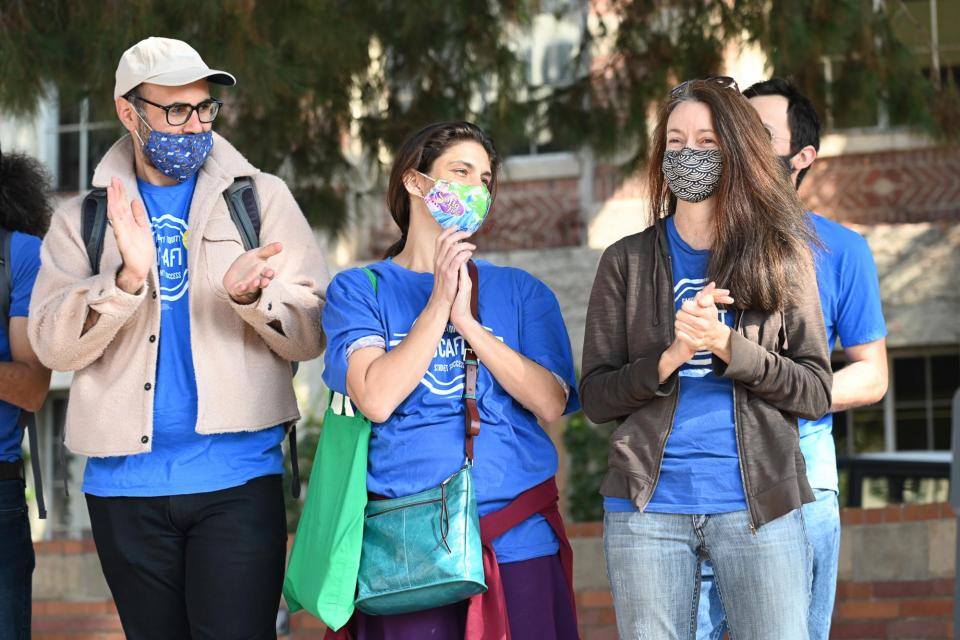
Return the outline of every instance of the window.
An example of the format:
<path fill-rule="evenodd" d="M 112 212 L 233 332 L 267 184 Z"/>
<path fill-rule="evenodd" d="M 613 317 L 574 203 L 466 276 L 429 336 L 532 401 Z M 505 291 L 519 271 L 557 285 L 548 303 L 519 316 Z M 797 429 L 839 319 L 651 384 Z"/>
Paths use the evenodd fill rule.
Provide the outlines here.
<path fill-rule="evenodd" d="M 897 3 L 898 9 L 894 15 L 894 26 L 897 36 L 913 50 L 918 59 L 918 65 L 923 71 L 924 76 L 932 79 L 934 83 L 946 84 L 949 75 L 960 85 L 960 4 L 954 0 L 902 0 Z"/>
<path fill-rule="evenodd" d="M 569 85 L 576 79 L 576 63 L 586 26 L 589 4 L 583 0 L 541 0 L 540 12 L 532 17 L 530 29 L 518 36 L 518 55 L 526 64 L 527 82 L 531 88 L 529 100 L 544 100 L 557 88 Z M 527 125 L 528 140 L 522 145 L 508 150 L 508 155 L 534 155 L 553 152 L 574 150 L 575 146 L 571 141 L 563 139 L 551 131 L 546 121 L 547 104 L 541 103 L 536 106 Z"/>
<path fill-rule="evenodd" d="M 880 403 L 834 414 L 834 435 L 839 455 L 886 451 L 948 450 L 951 446 L 951 403 L 953 395 L 960 386 L 960 354 L 955 349 L 948 351 L 932 351 L 924 353 L 890 354 L 890 382 L 887 395 Z M 835 363 L 835 371 L 842 368 L 842 363 Z"/>
<path fill-rule="evenodd" d="M 845 60 L 842 56 L 827 54 L 820 59 L 825 89 L 824 102 L 827 129 L 880 128 L 912 124 L 909 120 L 912 110 L 906 101 L 915 93 L 897 91 L 906 87 L 911 79 L 900 77 L 893 81 L 897 84 L 884 87 L 871 67 L 871 61 L 857 55 Z M 927 79 L 937 88 L 950 80 L 960 85 L 960 4 L 954 0 L 899 0 L 895 1 L 873 0 L 873 10 L 879 10 L 885 3 L 891 16 L 892 28 L 896 38 L 912 53 L 918 74 Z M 870 18 L 867 14 L 862 14 L 864 22 Z"/>
<path fill-rule="evenodd" d="M 58 123 L 56 130 L 58 154 L 54 169 L 56 180 L 57 191 L 74 193 L 88 190 L 91 186 L 94 169 L 106 152 L 119 136 L 121 126 L 111 114 L 94 114 L 89 99 L 84 99 L 78 104 L 71 106 L 60 105 Z M 100 116 L 99 122 L 94 116 Z"/>

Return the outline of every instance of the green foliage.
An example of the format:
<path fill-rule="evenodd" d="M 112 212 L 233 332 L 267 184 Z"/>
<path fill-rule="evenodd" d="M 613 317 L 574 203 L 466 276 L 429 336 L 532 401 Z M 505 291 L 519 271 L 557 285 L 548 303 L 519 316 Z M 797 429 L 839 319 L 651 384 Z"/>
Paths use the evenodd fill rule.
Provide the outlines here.
<path fill-rule="evenodd" d="M 341 229 L 346 215 L 344 196 L 352 172 L 342 144 L 353 124 L 368 157 L 377 158 L 381 149 L 392 150 L 406 134 L 432 121 L 467 117 L 486 127 L 502 145 L 523 131 L 524 111 L 511 100 L 522 77 L 515 57 L 502 36 L 502 24 L 524 22 L 528 3 L 518 0 L 492 0 L 481 2 L 370 0 L 305 0 L 196 2 L 181 0 L 38 0 L 0 3 L 0 107 L 19 113 L 32 111 L 49 84 L 56 87 L 64 105 L 89 96 L 95 113 L 111 113 L 115 68 L 123 51 L 146 36 L 161 35 L 191 42 L 211 67 L 228 70 L 239 78 L 236 88 L 213 90 L 227 102 L 217 126 L 257 167 L 292 178 L 296 197 L 312 222 L 331 230 Z"/>
<path fill-rule="evenodd" d="M 627 150 L 631 152 L 624 168 L 631 170 L 641 165 L 646 156 L 649 133 L 647 125 L 650 108 L 658 104 L 673 85 L 685 79 L 714 75 L 721 68 L 725 43 L 738 33 L 735 16 L 726 0 L 676 0 L 668 5 L 654 0 L 621 0 L 610 3 L 616 20 L 584 33 L 585 48 L 613 36 L 613 45 L 609 54 L 602 57 L 589 75 L 582 73 L 577 82 L 549 97 L 548 122 L 552 130 L 566 132 L 570 141 L 579 144 L 586 143 L 601 154 L 609 155 Z"/>
<path fill-rule="evenodd" d="M 821 114 L 831 111 L 835 114 L 834 127 L 875 126 L 882 101 L 887 109 L 891 124 L 908 124 L 929 129 L 933 124 L 930 115 L 933 96 L 928 82 L 921 74 L 916 58 L 893 29 L 895 21 L 902 18 L 896 14 L 899 2 L 882 3 L 876 11 L 872 0 L 793 0 L 772 3 L 768 9 L 765 3 L 738 3 L 738 20 L 743 29 L 767 54 L 773 75 L 791 78 L 814 102 Z M 831 60 L 833 88 L 828 97 L 824 68 L 824 58 Z"/>
<path fill-rule="evenodd" d="M 573 521 L 581 522 L 603 520 L 603 502 L 599 492 L 600 483 L 607 469 L 607 459 L 609 439 L 615 427 L 614 422 L 598 426 L 589 422 L 581 411 L 570 417 L 563 436 L 564 444 L 569 456 L 568 499 L 568 511 Z"/>
<path fill-rule="evenodd" d="M 239 80 L 237 87 L 217 92 L 227 102 L 218 128 L 260 168 L 287 177 L 310 221 L 333 232 L 344 228 L 348 184 L 369 184 L 370 169 L 382 180 L 382 162 L 407 134 L 434 120 L 468 118 L 486 128 L 503 150 L 524 149 L 531 138 L 547 135 L 551 148 L 589 147 L 603 155 L 626 153 L 625 170 L 638 168 L 647 154 L 648 116 L 675 82 L 718 73 L 728 48 L 747 38 L 768 54 L 771 74 L 791 77 L 824 113 L 831 102 L 837 126 L 874 122 L 882 100 L 893 124 L 905 123 L 942 133 L 951 132 L 960 103 L 954 83 L 932 83 L 921 75 L 918 59 L 893 30 L 901 3 L 885 2 L 875 11 L 873 0 L 610 0 L 604 3 L 570 2 L 563 11 L 602 7 L 603 15 L 584 20 L 581 47 L 572 53 L 573 75 L 563 86 L 531 86 L 516 38 L 543 8 L 541 0 L 420 0 L 415 3 L 387 0 L 223 0 L 214 3 L 173 0 L 37 0 L 0 3 L 0 109 L 31 112 L 48 86 L 56 86 L 63 105 L 89 96 L 95 114 L 111 113 L 115 66 L 123 50 L 150 34 L 177 37 L 192 43 L 210 65 L 233 72 Z M 823 58 L 833 59 L 834 90 L 827 96 Z M 360 142 L 348 150 L 346 138 Z"/>

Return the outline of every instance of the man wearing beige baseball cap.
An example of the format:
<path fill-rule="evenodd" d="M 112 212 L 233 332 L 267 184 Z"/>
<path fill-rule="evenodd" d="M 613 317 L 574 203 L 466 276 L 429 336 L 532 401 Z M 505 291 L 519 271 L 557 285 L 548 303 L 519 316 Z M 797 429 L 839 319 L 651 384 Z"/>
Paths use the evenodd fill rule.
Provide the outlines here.
<path fill-rule="evenodd" d="M 233 86 L 234 76 L 208 67 L 193 48 L 177 39 L 147 38 L 125 51 L 118 66 L 114 93 L 117 115 L 128 132 L 103 156 L 92 182 L 105 191 L 67 201 L 56 213 L 42 248 L 42 262 L 29 315 L 29 336 L 42 362 L 53 369 L 74 371 L 66 427 L 66 446 L 88 458 L 83 483 L 96 547 L 128 639 L 273 638 L 285 560 L 286 532 L 282 486 L 284 425 L 299 419 L 290 363 L 318 357 L 324 345 L 320 319 L 328 276 L 325 260 L 293 196 L 281 179 L 258 170 L 211 128 L 224 103 L 210 94 L 210 84 Z M 109 224 L 98 226 L 95 212 L 105 210 Z M 259 240 L 246 251 L 243 237 Z"/>

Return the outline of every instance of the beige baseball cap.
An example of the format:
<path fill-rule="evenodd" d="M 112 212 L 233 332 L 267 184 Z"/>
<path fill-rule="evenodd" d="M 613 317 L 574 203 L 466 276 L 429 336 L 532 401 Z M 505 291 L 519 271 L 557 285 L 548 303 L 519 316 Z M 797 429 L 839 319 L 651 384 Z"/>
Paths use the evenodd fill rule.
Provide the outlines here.
<path fill-rule="evenodd" d="M 122 55 L 116 71 L 115 98 L 124 95 L 140 84 L 146 82 L 167 86 L 181 86 L 203 79 L 222 85 L 231 86 L 236 83 L 235 77 L 224 71 L 210 69 L 195 50 L 187 43 L 179 40 L 159 37 L 148 37 L 131 47 Z"/>

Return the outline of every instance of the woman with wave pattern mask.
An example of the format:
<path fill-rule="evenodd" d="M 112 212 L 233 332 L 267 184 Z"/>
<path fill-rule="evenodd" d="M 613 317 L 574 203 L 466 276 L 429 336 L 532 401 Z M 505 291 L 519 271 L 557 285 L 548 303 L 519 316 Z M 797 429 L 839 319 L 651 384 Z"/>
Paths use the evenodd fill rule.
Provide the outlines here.
<path fill-rule="evenodd" d="M 671 640 L 694 637 L 701 557 L 711 560 L 732 637 L 806 640 L 809 583 L 806 539 L 799 507 L 813 499 L 799 446 L 797 417 L 816 418 L 830 408 L 831 374 L 818 293 L 808 247 L 814 237 L 792 185 L 786 180 L 760 119 L 729 77 L 689 81 L 675 88 L 660 110 L 647 172 L 651 204 L 649 228 L 609 246 L 601 259 L 588 307 L 580 391 L 585 412 L 595 423 L 618 422 L 610 441 L 607 473 L 603 481 L 605 554 L 620 638 Z"/>

